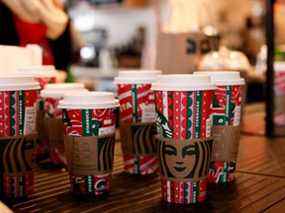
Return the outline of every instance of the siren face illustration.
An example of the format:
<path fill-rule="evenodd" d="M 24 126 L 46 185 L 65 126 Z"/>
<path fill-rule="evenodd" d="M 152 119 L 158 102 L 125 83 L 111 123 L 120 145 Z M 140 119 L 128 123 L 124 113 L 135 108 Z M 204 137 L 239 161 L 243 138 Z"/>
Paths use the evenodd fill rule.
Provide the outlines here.
<path fill-rule="evenodd" d="M 165 163 L 168 168 L 170 173 L 175 177 L 180 178 L 187 178 L 193 170 L 195 163 L 197 161 L 196 157 L 197 159 L 196 153 L 198 152 L 198 148 L 196 145 L 182 144 L 176 144 L 179 146 L 175 146 L 171 145 L 171 141 L 163 145 L 164 159 L 165 157 Z"/>
<path fill-rule="evenodd" d="M 95 183 L 95 187 L 96 191 L 100 192 L 104 192 L 107 188 L 107 181 L 105 179 L 101 179 L 99 180 Z"/>
<path fill-rule="evenodd" d="M 196 179 L 204 178 L 207 174 L 211 157 L 212 144 L 212 140 L 202 141 L 204 140 L 198 141 L 200 140 L 194 142 L 190 140 L 180 141 L 168 140 L 160 141 L 159 153 L 160 157 L 161 168 L 162 174 L 164 177 L 182 180 L 185 179 Z"/>

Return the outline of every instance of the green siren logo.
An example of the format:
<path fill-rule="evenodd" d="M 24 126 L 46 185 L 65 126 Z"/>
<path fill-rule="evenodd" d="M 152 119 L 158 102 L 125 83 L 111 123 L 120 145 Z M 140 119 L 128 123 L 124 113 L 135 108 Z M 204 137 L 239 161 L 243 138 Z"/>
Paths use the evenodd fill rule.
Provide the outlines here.
<path fill-rule="evenodd" d="M 169 126 L 166 118 L 161 113 L 157 112 L 156 121 L 156 122 L 158 133 L 164 137 L 168 138 L 172 138 L 173 133 L 172 132 L 172 131 Z"/>

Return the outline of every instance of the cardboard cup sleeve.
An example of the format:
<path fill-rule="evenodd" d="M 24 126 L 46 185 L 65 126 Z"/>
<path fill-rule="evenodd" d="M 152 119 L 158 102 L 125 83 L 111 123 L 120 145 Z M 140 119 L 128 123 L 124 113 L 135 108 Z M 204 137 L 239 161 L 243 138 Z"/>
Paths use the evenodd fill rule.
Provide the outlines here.
<path fill-rule="evenodd" d="M 112 171 L 114 155 L 114 148 L 115 138 L 113 134 L 108 136 L 101 137 L 93 136 L 82 137 L 72 136 L 65 136 L 64 143 L 65 141 L 65 152 L 67 160 L 68 166 L 69 171 L 71 175 L 80 176 L 97 175 L 101 175 L 113 172 Z"/>
<path fill-rule="evenodd" d="M 0 191 L 1 195 L 3 193 L 4 197 L 12 197 L 17 198 L 26 197 L 30 195 L 34 191 L 33 178 L 33 172 L 34 164 L 32 159 L 33 155 L 34 148 L 37 140 L 37 134 L 22 136 L 6 137 L 0 138 L 0 154 L 1 158 L 0 174 L 4 180 L 1 183 Z"/>
<path fill-rule="evenodd" d="M 213 159 L 211 160 L 218 161 L 236 161 L 237 159 L 239 145 L 240 135 L 240 127 L 238 126 L 214 126 L 213 129 L 213 135 L 215 142 L 214 141 L 213 154 Z"/>
<path fill-rule="evenodd" d="M 156 140 L 155 136 L 156 132 L 156 127 L 154 123 L 140 123 L 124 124 L 122 123 L 120 128 L 121 138 L 122 147 L 124 154 L 141 155 L 156 155 Z"/>
<path fill-rule="evenodd" d="M 43 122 L 44 124 L 46 134 L 49 141 L 49 143 L 52 148 L 56 148 L 59 150 L 63 151 L 64 147 L 64 125 L 62 119 L 54 118 L 44 118 Z"/>

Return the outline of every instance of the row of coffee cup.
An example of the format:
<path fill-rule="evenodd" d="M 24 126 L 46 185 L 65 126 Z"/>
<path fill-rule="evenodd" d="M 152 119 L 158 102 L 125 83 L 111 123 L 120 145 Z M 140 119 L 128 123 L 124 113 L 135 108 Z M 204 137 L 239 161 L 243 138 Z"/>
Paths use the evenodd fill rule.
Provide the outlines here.
<path fill-rule="evenodd" d="M 45 136 L 55 148 L 65 140 L 65 148 L 60 148 L 65 151 L 66 160 L 62 157 L 62 163 L 67 163 L 71 182 L 71 190 L 74 194 L 98 197 L 107 194 L 110 190 L 111 177 L 114 155 L 116 120 L 117 108 L 120 107 L 119 121 L 124 162 L 126 171 L 132 174 L 145 175 L 158 172 L 159 162 L 161 178 L 163 200 L 170 203 L 188 204 L 205 201 L 207 189 L 207 182 L 226 183 L 233 180 L 236 160 L 244 81 L 237 72 L 225 72 L 197 73 L 190 75 L 163 75 L 158 71 L 122 71 L 115 80 L 117 87 L 118 102 L 113 93 L 103 92 L 90 92 L 75 84 L 47 86 L 41 93 L 43 99 L 45 116 L 41 118 L 45 121 Z M 1 79 L 5 84 L 1 85 L 0 94 L 3 99 L 0 103 L 6 123 L 0 133 L 1 137 L 28 136 L 34 134 L 36 129 L 37 95 L 40 89 L 39 84 L 29 77 L 10 76 Z M 32 170 L 26 167 L 21 170 L 3 171 L 3 176 L 18 177 L 24 173 L 29 174 L 22 180 L 31 183 L 33 178 Z M 6 108 L 14 106 L 10 104 L 16 104 L 15 110 L 18 120 L 13 122 L 14 115 L 5 113 Z M 5 194 L 12 194 L 10 189 L 21 186 L 21 182 L 17 182 L 12 186 L 7 185 Z M 23 195 L 29 195 L 34 190 L 31 186 Z M 213 133 L 217 139 L 213 142 Z M 13 130 L 11 123 L 16 123 Z"/>

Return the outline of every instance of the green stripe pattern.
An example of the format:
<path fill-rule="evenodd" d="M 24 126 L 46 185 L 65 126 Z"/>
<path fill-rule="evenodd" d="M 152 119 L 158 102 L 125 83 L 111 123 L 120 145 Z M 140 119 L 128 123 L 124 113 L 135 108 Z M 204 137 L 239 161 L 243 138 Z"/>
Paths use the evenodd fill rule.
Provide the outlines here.
<path fill-rule="evenodd" d="M 83 136 L 92 136 L 91 125 L 92 121 L 91 116 L 92 118 L 92 110 L 90 109 L 85 109 L 83 110 L 82 111 L 82 132 Z"/>
<path fill-rule="evenodd" d="M 20 134 L 24 134 L 24 126 L 25 110 L 25 96 L 23 91 L 19 91 L 19 115 L 18 113 L 19 119 L 19 132 Z"/>
<path fill-rule="evenodd" d="M 231 86 L 227 86 L 226 89 L 226 112 L 225 112 L 227 120 L 226 118 L 226 125 L 228 125 L 230 120 L 230 111 L 231 93 L 232 93 Z"/>
<path fill-rule="evenodd" d="M 195 138 L 200 138 L 201 125 L 202 111 L 202 93 L 201 91 L 197 91 L 196 94 L 196 108 L 195 125 Z"/>
<path fill-rule="evenodd" d="M 15 135 L 16 133 L 16 122 L 15 118 L 16 110 L 16 92 L 11 92 L 10 99 L 10 125 L 11 135 Z"/>
<path fill-rule="evenodd" d="M 192 117 L 193 113 L 191 108 L 193 103 L 193 101 L 191 97 L 192 93 L 193 92 L 188 92 L 187 97 L 187 124 L 186 135 L 187 139 L 190 139 L 192 136 L 191 130 L 192 126 Z"/>
<path fill-rule="evenodd" d="M 131 92 L 132 96 L 132 100 L 133 116 L 133 122 L 138 122 L 138 104 L 137 99 L 138 101 L 137 92 L 137 85 L 135 84 L 133 85 L 132 86 Z"/>

